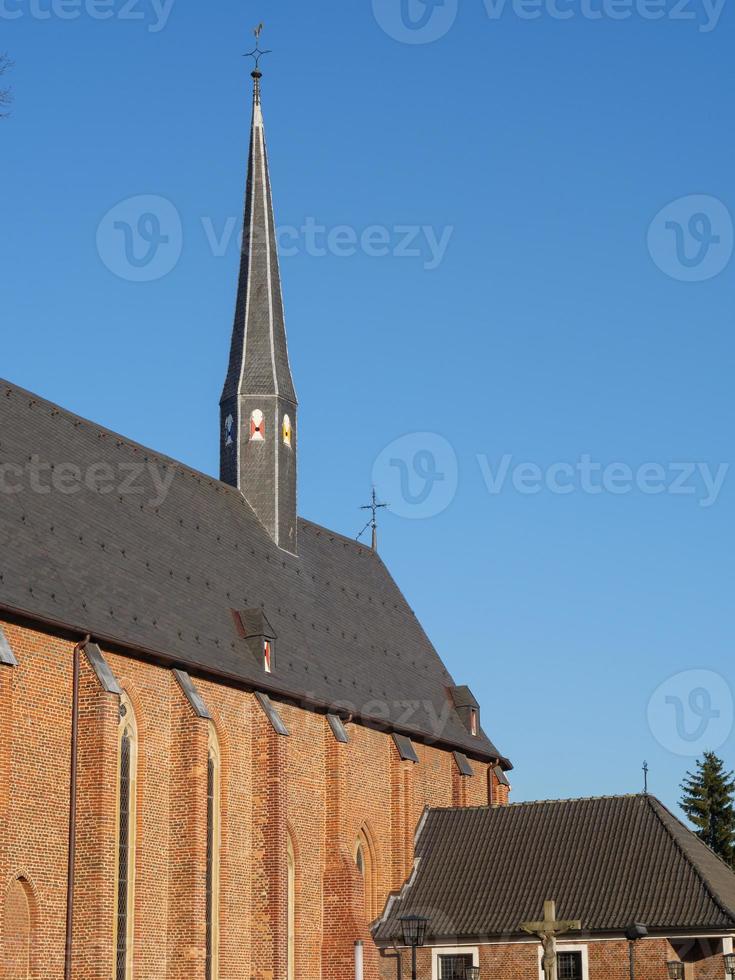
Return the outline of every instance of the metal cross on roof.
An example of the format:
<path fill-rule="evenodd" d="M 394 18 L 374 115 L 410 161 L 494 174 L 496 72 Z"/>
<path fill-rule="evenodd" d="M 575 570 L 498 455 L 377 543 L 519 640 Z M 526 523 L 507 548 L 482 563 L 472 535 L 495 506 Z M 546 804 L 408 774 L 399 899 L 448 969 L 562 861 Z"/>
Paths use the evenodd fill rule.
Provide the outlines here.
<path fill-rule="evenodd" d="M 370 510 L 372 514 L 371 518 L 357 536 L 358 541 L 368 528 L 372 527 L 372 549 L 377 551 L 377 510 L 388 507 L 387 503 L 378 502 L 375 487 L 372 487 L 371 503 L 367 505 L 363 505 L 360 509 L 365 510 Z"/>
<path fill-rule="evenodd" d="M 544 904 L 544 919 L 539 921 L 529 921 L 520 923 L 521 930 L 539 938 L 543 948 L 543 967 L 545 980 L 556 980 L 556 936 L 569 931 L 581 929 L 581 920 L 556 920 L 556 909 L 554 900 L 546 900 Z"/>
<path fill-rule="evenodd" d="M 264 23 L 260 23 L 254 30 L 253 32 L 256 39 L 256 45 L 253 51 L 246 53 L 243 57 L 253 57 L 255 64 L 255 71 L 259 72 L 260 59 L 265 55 L 272 52 L 270 49 L 266 50 L 261 50 L 259 45 L 260 41 L 260 37 L 264 27 Z"/>

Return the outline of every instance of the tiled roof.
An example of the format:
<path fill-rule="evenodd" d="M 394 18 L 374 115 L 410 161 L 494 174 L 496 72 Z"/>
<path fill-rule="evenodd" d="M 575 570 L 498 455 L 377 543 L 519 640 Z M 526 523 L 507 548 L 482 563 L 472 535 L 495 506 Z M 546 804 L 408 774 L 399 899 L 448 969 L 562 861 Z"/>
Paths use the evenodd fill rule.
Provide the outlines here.
<path fill-rule="evenodd" d="M 462 724 L 449 693 L 453 681 L 379 556 L 367 547 L 304 520 L 299 525 L 299 558 L 278 550 L 238 490 L 81 419 L 27 392 L 0 380 L 0 464 L 12 463 L 22 475 L 4 478 L 17 492 L 0 492 L 0 607 L 92 635 L 96 640 L 161 657 L 176 667 L 219 677 L 324 709 L 343 706 L 362 718 L 425 741 L 431 740 L 487 760 L 500 755 L 484 734 L 474 739 Z M 269 676 L 236 630 L 231 610 L 247 610 L 262 606 L 276 636 L 276 670 Z M 51 488 L 47 494 L 32 487 L 28 469 L 35 457 L 43 466 L 54 465 L 58 487 L 77 486 L 72 492 Z M 174 474 L 166 499 L 153 507 L 156 491 L 144 467 L 155 466 L 160 478 Z M 40 483 L 49 488 L 52 474 L 45 469 Z M 93 489 L 80 485 L 74 473 L 87 477 Z M 130 485 L 135 467 L 145 471 Z"/>
<path fill-rule="evenodd" d="M 428 809 L 417 836 L 415 873 L 395 900 L 389 900 L 385 918 L 376 926 L 375 937 L 382 944 L 401 938 L 400 917 L 412 913 L 429 917 L 429 939 L 465 941 L 519 936 L 519 923 L 540 918 L 544 900 L 555 899 L 558 918 L 582 920 L 582 933 L 620 934 L 631 921 L 643 922 L 653 934 L 690 930 L 735 930 L 735 874 L 653 796 L 631 796 L 522 803 L 504 807 Z"/>

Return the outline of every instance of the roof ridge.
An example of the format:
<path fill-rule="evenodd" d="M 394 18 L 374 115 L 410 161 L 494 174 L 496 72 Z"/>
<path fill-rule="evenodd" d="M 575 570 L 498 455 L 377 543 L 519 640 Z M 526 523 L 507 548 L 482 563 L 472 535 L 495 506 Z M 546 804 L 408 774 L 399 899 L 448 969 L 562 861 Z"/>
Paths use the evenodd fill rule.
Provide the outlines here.
<path fill-rule="evenodd" d="M 6 387 L 6 394 L 17 394 L 30 399 L 51 410 L 64 416 L 70 421 L 88 426 L 92 429 L 114 438 L 130 448 L 141 450 L 162 462 L 174 465 L 194 476 L 205 480 L 243 497 L 239 490 L 213 476 L 157 450 L 96 422 L 84 416 L 78 414 L 29 390 L 14 384 L 6 379 L 0 377 L 0 386 Z"/>
<path fill-rule="evenodd" d="M 35 402 L 54 413 L 59 414 L 72 423 L 87 426 L 90 430 L 113 438 L 126 447 L 143 452 L 161 463 L 173 466 L 195 478 L 202 480 L 230 494 L 237 499 L 243 500 L 252 511 L 252 507 L 244 494 L 237 488 L 204 471 L 192 466 L 108 427 L 94 421 L 19 385 L 14 384 L 7 379 L 0 377 L 0 388 L 4 388 L 6 397 L 10 395 L 17 395 Z M 374 554 L 371 549 L 336 531 L 299 516 L 298 521 L 303 525 L 310 525 L 319 530 L 332 536 L 338 537 L 357 546 L 363 550 Z"/>
<path fill-rule="evenodd" d="M 607 794 L 594 796 L 516 801 L 505 804 L 482 804 L 471 806 L 456 805 L 445 807 L 429 807 L 430 810 L 440 811 L 449 810 L 465 811 L 470 810 L 501 810 L 548 804 L 557 804 L 587 802 L 605 800 L 620 800 L 641 798 L 645 795 L 641 793 L 632 793 L 628 794 Z"/>
<path fill-rule="evenodd" d="M 380 555 L 370 547 L 345 534 L 334 530 L 309 519 L 300 516 L 298 519 L 302 526 L 307 525 L 319 532 L 325 533 L 332 537 L 340 539 L 350 545 L 379 559 Z"/>
<path fill-rule="evenodd" d="M 731 909 L 724 905 L 719 896 L 715 893 L 702 870 L 696 862 L 687 852 L 680 841 L 676 837 L 655 805 L 659 807 L 674 820 L 698 843 L 703 846 L 727 869 L 732 873 L 732 869 L 703 841 L 681 821 L 656 797 L 649 794 L 642 794 L 648 803 L 650 809 L 688 865 L 692 868 L 697 878 L 717 908 L 735 923 L 735 915 Z"/>

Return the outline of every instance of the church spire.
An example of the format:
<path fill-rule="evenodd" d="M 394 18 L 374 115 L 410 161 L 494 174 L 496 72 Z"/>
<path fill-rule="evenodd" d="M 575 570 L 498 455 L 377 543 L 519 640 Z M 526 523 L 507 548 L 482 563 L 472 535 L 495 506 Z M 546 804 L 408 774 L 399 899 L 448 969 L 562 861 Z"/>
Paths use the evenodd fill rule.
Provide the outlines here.
<path fill-rule="evenodd" d="M 295 554 L 297 549 L 296 502 L 297 401 L 289 363 L 273 207 L 261 103 L 259 59 L 264 53 L 256 46 L 252 114 L 241 262 L 229 365 L 221 400 L 221 480 L 239 488 L 277 545 Z"/>

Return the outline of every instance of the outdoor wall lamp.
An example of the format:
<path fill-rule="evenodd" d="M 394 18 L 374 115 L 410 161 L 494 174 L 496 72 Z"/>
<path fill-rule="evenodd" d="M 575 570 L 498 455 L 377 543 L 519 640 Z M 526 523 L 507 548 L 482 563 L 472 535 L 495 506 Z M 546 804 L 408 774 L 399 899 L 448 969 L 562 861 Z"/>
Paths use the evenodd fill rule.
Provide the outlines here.
<path fill-rule="evenodd" d="M 411 948 L 412 954 L 412 967 L 411 976 L 412 980 L 417 980 L 417 948 L 424 945 L 427 928 L 429 920 L 424 917 L 416 915 L 402 916 L 400 920 L 402 926 L 404 945 Z"/>
<path fill-rule="evenodd" d="M 678 960 L 673 960 L 666 963 L 669 980 L 684 980 L 684 964 Z"/>

